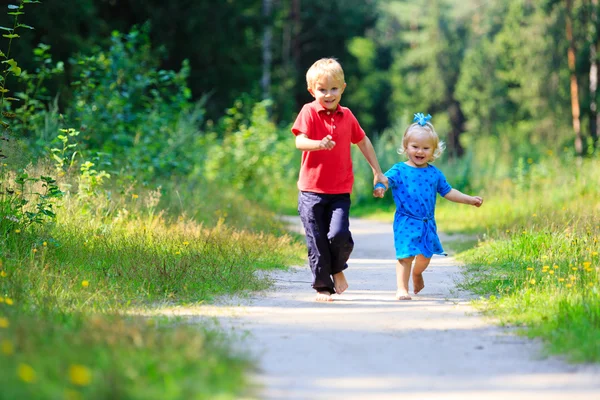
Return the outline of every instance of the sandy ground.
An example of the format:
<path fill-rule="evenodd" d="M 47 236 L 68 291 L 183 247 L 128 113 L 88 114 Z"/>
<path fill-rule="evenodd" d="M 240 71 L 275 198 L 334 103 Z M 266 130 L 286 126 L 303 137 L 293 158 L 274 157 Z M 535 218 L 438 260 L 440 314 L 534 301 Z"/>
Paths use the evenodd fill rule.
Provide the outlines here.
<path fill-rule="evenodd" d="M 258 359 L 259 369 L 254 378 L 261 388 L 250 398 L 265 399 L 444 399 L 600 399 L 600 365 L 571 365 L 558 358 L 544 355 L 541 344 L 518 336 L 482 317 L 469 305 L 470 294 L 456 290 L 456 282 L 460 277 L 460 267 L 452 257 L 435 257 L 425 275 L 425 290 L 411 301 L 395 301 L 395 265 L 391 224 L 352 219 L 351 226 L 356 245 L 346 273 L 350 288 L 331 303 L 316 303 L 310 284 L 311 275 L 307 266 L 293 268 L 289 271 L 273 273 L 276 284 L 273 291 L 254 295 L 248 299 L 228 299 L 219 305 L 203 306 L 189 313 L 195 318 L 210 317 L 237 334 L 239 346 L 249 350 Z"/>

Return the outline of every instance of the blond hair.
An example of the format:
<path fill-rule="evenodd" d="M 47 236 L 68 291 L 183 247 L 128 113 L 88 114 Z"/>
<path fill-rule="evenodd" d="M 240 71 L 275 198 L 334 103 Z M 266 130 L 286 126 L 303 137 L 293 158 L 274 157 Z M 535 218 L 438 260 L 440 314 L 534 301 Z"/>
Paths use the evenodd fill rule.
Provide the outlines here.
<path fill-rule="evenodd" d="M 334 58 L 323 58 L 316 61 L 308 70 L 306 74 L 307 87 L 309 90 L 314 89 L 316 83 L 321 77 L 326 76 L 330 77 L 342 83 L 345 83 L 344 73 L 341 64 Z"/>
<path fill-rule="evenodd" d="M 434 127 L 431 123 L 428 122 L 423 126 L 418 123 L 414 123 L 409 126 L 406 130 L 403 137 L 402 144 L 402 148 L 398 149 L 398 154 L 406 154 L 407 150 L 408 142 L 412 136 L 419 134 L 423 134 L 429 138 L 432 142 L 434 150 L 431 162 L 432 162 L 439 158 L 445 149 L 445 143 L 439 139 L 439 137 Z"/>

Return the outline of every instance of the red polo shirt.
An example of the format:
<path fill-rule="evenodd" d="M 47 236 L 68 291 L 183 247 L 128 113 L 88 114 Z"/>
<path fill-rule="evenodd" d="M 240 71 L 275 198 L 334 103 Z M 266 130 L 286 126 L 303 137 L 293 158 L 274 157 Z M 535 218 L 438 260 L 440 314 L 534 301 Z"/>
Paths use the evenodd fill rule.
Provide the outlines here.
<path fill-rule="evenodd" d="M 352 113 L 348 108 L 339 105 L 335 111 L 329 111 L 315 100 L 303 106 L 292 128 L 293 135 L 306 134 L 309 139 L 320 140 L 330 134 L 336 143 L 334 148 L 329 150 L 303 151 L 298 183 L 299 190 L 319 193 L 332 194 L 351 193 L 354 180 L 351 153 L 351 145 L 360 142 L 365 137 L 365 133 Z"/>

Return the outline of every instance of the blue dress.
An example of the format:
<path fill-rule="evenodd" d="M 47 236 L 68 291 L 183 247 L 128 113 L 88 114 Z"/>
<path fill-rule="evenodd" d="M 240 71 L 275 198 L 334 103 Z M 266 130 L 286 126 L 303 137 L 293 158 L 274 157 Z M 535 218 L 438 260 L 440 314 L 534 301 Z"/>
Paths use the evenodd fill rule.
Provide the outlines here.
<path fill-rule="evenodd" d="M 420 255 L 429 258 L 434 254 L 446 255 L 437 234 L 437 227 L 434 217 L 437 194 L 444 196 L 450 192 L 451 188 L 442 172 L 432 164 L 422 168 L 411 167 L 405 163 L 397 163 L 384 174 L 388 178 L 396 208 L 393 227 L 396 256 L 399 259 Z"/>

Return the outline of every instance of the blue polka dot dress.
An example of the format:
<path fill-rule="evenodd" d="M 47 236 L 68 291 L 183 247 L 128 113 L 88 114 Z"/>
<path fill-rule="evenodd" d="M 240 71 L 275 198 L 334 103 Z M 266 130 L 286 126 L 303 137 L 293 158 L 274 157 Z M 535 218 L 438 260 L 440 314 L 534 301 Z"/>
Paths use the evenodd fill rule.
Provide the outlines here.
<path fill-rule="evenodd" d="M 446 255 L 437 234 L 437 227 L 434 217 L 437 194 L 444 196 L 450 192 L 451 188 L 442 172 L 432 164 L 422 168 L 413 167 L 405 163 L 397 163 L 384 174 L 388 179 L 394 201 L 396 205 L 396 209 L 393 226 L 396 255 L 398 259 L 420 255 L 429 258 L 434 254 Z"/>

